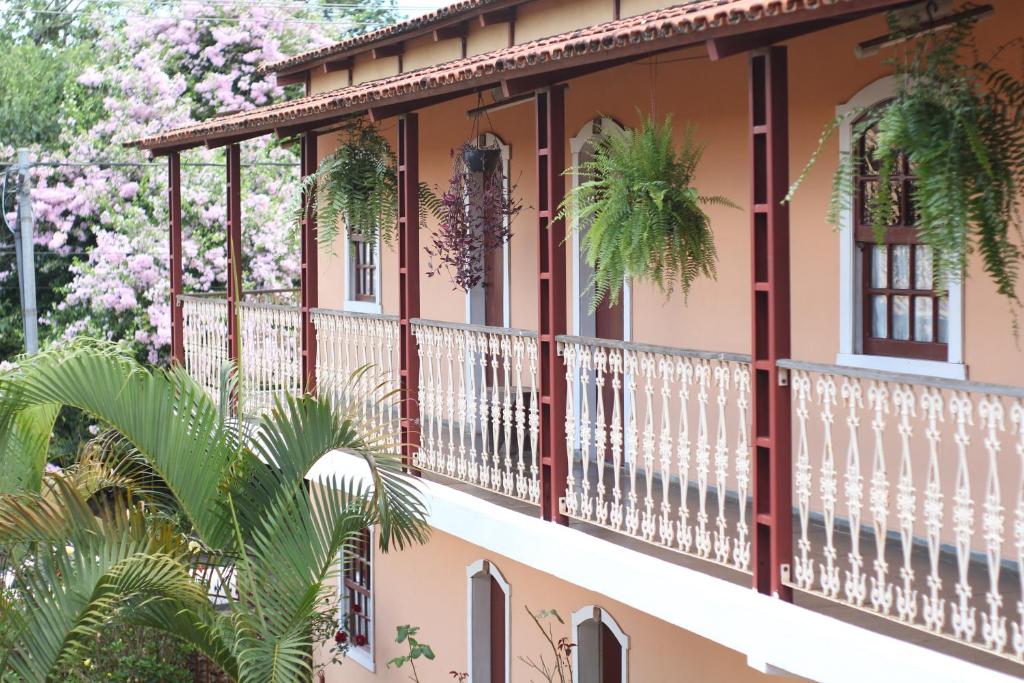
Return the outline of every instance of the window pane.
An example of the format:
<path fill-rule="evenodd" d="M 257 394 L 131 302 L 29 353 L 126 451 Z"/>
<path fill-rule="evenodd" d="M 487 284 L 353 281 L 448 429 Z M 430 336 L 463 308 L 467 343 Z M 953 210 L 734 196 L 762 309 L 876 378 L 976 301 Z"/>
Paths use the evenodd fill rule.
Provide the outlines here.
<path fill-rule="evenodd" d="M 937 341 L 941 343 L 948 343 L 949 311 L 949 304 L 947 296 L 939 299 L 937 329 Z"/>
<path fill-rule="evenodd" d="M 872 319 L 871 336 L 877 338 L 885 338 L 888 336 L 887 323 L 887 303 L 886 296 L 882 295 L 876 295 L 872 297 Z"/>
<path fill-rule="evenodd" d="M 910 289 L 910 245 L 894 245 L 892 248 L 892 287 L 896 289 Z"/>
<path fill-rule="evenodd" d="M 933 265 L 932 252 L 930 247 L 918 244 L 915 248 L 915 289 L 931 289 L 933 286 Z"/>
<path fill-rule="evenodd" d="M 896 340 L 910 340 L 910 317 L 909 313 L 910 301 L 910 297 L 906 296 L 894 296 L 893 301 L 892 324 L 893 328 L 892 333 L 892 338 Z"/>
<path fill-rule="evenodd" d="M 865 175 L 877 175 L 879 171 L 878 165 L 874 158 L 874 153 L 877 148 L 877 126 L 873 126 L 865 132 L 863 139 L 863 146 L 861 151 L 862 157 L 862 173 Z"/>
<path fill-rule="evenodd" d="M 892 214 L 889 222 L 889 226 L 894 226 L 901 225 L 903 221 L 903 188 L 902 183 L 895 182 L 890 185 L 890 205 L 892 210 Z"/>
<path fill-rule="evenodd" d="M 887 274 L 888 247 L 883 245 L 875 245 L 872 247 L 871 286 L 875 288 L 886 288 L 888 279 Z"/>
<path fill-rule="evenodd" d="M 861 183 L 861 194 L 860 223 L 864 225 L 871 225 L 870 206 L 877 191 L 877 181 L 865 181 Z"/>
<path fill-rule="evenodd" d="M 930 297 L 915 297 L 915 304 L 914 340 L 921 342 L 933 342 L 933 299 Z"/>

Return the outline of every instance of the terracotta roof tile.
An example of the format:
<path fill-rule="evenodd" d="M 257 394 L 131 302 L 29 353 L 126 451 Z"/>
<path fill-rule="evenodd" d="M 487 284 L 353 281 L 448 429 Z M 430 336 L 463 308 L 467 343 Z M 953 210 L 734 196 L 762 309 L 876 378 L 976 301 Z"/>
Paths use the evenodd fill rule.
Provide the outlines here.
<path fill-rule="evenodd" d="M 464 83 L 467 90 L 474 86 L 474 81 L 558 61 L 570 62 L 585 55 L 603 51 L 612 51 L 642 42 L 654 42 L 675 36 L 708 31 L 745 22 L 755 22 L 764 18 L 840 4 L 879 6 L 877 0 L 697 0 L 691 2 L 519 44 L 491 52 L 455 60 L 384 78 L 208 120 L 135 141 L 135 145 L 148 149 L 186 147 L 204 144 L 206 139 L 268 132 L 291 122 L 329 113 L 340 115 L 386 104 L 390 100 L 420 95 L 428 98 L 433 90 Z"/>
<path fill-rule="evenodd" d="M 359 35 L 319 48 L 300 53 L 274 62 L 261 65 L 258 70 L 261 73 L 279 72 L 309 62 L 348 52 L 356 48 L 364 47 L 376 42 L 426 28 L 452 18 L 470 14 L 500 0 L 461 0 L 428 13 L 363 34 Z"/>

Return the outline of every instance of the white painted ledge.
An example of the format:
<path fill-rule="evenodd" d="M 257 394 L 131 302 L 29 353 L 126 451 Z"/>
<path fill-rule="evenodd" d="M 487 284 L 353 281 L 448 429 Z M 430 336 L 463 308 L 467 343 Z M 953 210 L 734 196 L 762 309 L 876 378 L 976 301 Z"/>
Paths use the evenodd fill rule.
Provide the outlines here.
<path fill-rule="evenodd" d="M 572 529 L 515 512 L 435 482 L 421 482 L 431 527 L 583 588 L 594 591 L 747 656 L 750 665 L 760 671 L 787 674 L 816 681 L 843 683 L 927 681 L 931 683 L 1020 683 L 1017 678 L 757 593 L 747 588 L 625 548 Z M 315 482 L 326 477 L 366 477 L 365 461 L 336 451 L 321 459 L 307 477 Z"/>

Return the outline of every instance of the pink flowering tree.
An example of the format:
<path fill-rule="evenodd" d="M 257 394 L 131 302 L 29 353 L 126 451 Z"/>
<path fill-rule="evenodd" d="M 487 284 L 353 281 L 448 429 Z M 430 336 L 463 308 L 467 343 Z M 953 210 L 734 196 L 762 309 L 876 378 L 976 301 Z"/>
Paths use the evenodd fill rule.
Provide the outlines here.
<path fill-rule="evenodd" d="M 259 64 L 330 42 L 343 28 L 328 36 L 320 15 L 279 4 L 261 8 L 250 2 L 203 4 L 188 3 L 129 16 L 96 15 L 96 62 L 83 70 L 76 83 L 92 95 L 89 106 L 65 111 L 61 152 L 38 151 L 40 161 L 56 164 L 71 162 L 84 165 L 41 165 L 34 171 L 32 195 L 39 251 L 65 257 L 71 265 L 57 304 L 41 319 L 43 337 L 55 342 L 81 334 L 127 342 L 152 363 L 167 355 L 169 335 L 166 165 L 122 143 L 227 111 L 244 110 L 283 99 L 287 90 L 255 72 Z M 297 239 L 293 218 L 299 184 L 297 148 L 285 148 L 269 137 L 242 144 L 243 286 L 254 289 L 295 287 L 299 268 Z M 227 282 L 225 246 L 225 179 L 223 151 L 202 148 L 182 154 L 185 291 L 223 291 Z"/>

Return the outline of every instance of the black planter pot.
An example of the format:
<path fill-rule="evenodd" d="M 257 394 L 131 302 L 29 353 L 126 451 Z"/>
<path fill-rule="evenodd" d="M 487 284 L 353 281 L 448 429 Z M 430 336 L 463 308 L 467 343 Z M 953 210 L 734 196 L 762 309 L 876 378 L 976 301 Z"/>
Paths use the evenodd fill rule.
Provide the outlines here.
<path fill-rule="evenodd" d="M 496 169 L 500 158 L 500 150 L 491 148 L 464 147 L 463 152 L 463 160 L 467 170 L 470 172 L 482 172 L 489 175 Z"/>

